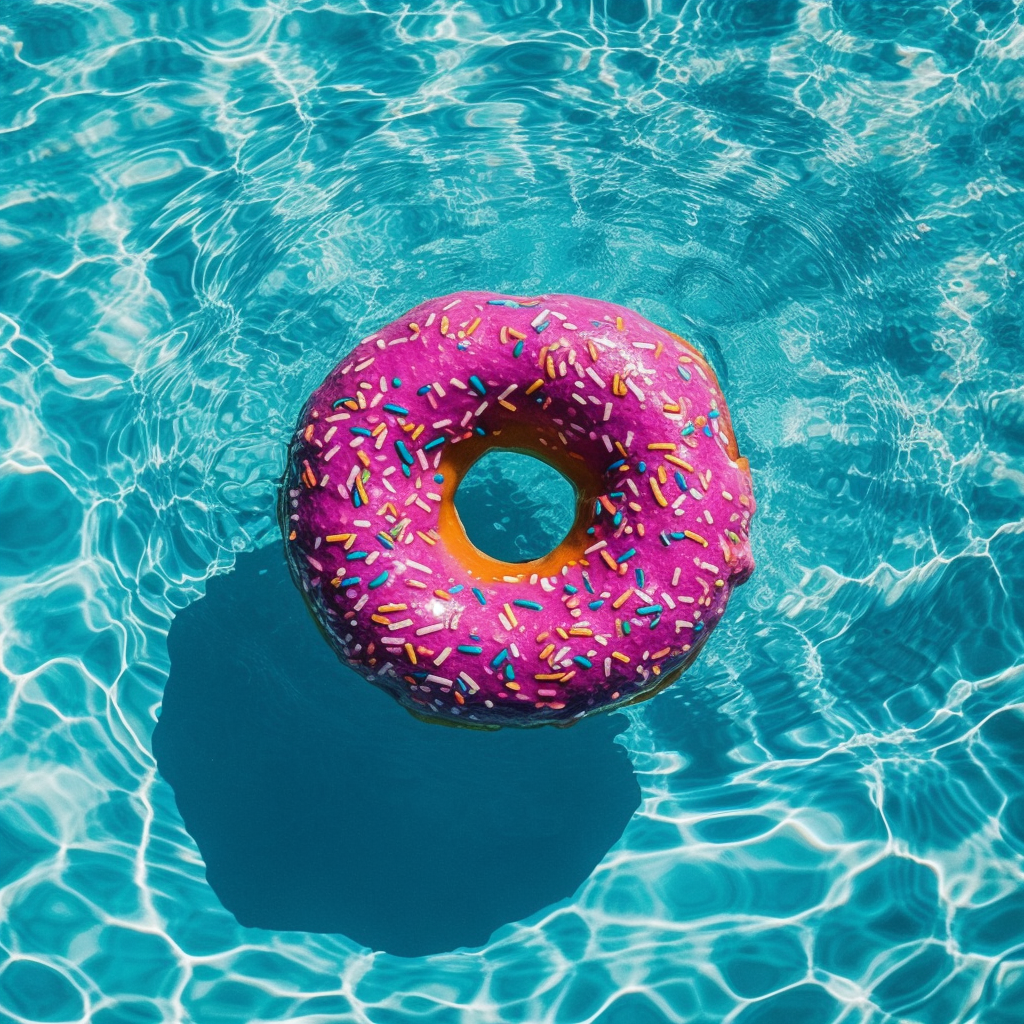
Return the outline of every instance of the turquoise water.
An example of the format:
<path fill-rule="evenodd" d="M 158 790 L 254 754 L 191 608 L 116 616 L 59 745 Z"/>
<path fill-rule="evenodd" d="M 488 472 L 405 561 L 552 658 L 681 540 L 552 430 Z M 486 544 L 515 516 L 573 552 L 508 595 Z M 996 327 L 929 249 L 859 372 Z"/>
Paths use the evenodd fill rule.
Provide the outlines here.
<path fill-rule="evenodd" d="M 884 2 L 508 3 L 309 6 L 4 3 L 0 25 L 0 387 L 6 452 L 0 477 L 0 664 L 4 711 L 0 758 L 0 1020 L 186 1021 L 535 1022 L 614 1024 L 808 1021 L 1018 1024 L 1024 1004 L 1024 434 L 1022 12 L 1011 2 Z M 348 345 L 425 297 L 466 288 L 587 293 L 625 304 L 694 338 L 719 369 L 756 485 L 755 572 L 693 670 L 667 693 L 631 711 L 623 741 L 642 791 L 641 809 L 573 896 L 496 930 L 485 946 L 405 959 L 367 949 L 342 935 L 244 928 L 220 903 L 150 749 L 169 667 L 169 623 L 242 553 L 277 542 L 273 494 L 297 408 Z M 431 875 L 451 886 L 468 884 L 433 863 Z M 507 884 L 494 868 L 472 884 Z"/>

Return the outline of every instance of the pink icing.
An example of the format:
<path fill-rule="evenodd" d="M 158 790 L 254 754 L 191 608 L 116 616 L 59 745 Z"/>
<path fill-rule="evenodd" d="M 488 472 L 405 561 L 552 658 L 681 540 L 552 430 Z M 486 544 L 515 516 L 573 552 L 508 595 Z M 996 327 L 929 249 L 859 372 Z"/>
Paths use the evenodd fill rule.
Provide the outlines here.
<path fill-rule="evenodd" d="M 692 660 L 724 612 L 731 590 L 754 570 L 748 530 L 755 508 L 749 471 L 738 457 L 723 396 L 707 364 L 681 340 L 632 311 L 603 301 L 560 294 L 519 300 L 487 292 L 464 292 L 427 301 L 357 344 L 306 403 L 289 454 L 279 507 L 291 569 L 325 635 L 342 659 L 419 715 L 481 725 L 528 725 L 567 721 L 652 692 Z M 446 448 L 483 435 L 502 446 L 494 431 L 528 417 L 557 427 L 557 442 L 603 475 L 602 499 L 582 509 L 590 542 L 579 560 L 541 576 L 526 562 L 496 576 L 465 564 L 439 540 L 441 485 L 434 480 Z"/>

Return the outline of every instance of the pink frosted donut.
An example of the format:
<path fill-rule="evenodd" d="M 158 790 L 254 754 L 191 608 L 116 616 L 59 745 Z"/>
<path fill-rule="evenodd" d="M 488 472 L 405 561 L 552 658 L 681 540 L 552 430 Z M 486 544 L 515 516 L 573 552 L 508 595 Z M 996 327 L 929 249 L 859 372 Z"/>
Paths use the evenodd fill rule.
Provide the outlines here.
<path fill-rule="evenodd" d="M 755 507 L 748 464 L 738 453 L 723 395 L 709 365 L 688 342 L 622 306 L 568 295 L 516 298 L 485 292 L 463 292 L 428 301 L 360 342 L 309 398 L 290 446 L 279 510 L 292 574 L 328 640 L 344 661 L 420 717 L 483 726 L 564 723 L 598 710 L 647 698 L 670 683 L 690 664 L 725 610 L 730 591 L 754 570 L 748 532 Z M 578 492 L 575 523 L 558 548 L 533 562 L 507 563 L 491 558 L 471 545 L 455 509 L 454 494 L 467 470 L 489 449 L 513 449 L 541 458 L 570 479 Z"/>

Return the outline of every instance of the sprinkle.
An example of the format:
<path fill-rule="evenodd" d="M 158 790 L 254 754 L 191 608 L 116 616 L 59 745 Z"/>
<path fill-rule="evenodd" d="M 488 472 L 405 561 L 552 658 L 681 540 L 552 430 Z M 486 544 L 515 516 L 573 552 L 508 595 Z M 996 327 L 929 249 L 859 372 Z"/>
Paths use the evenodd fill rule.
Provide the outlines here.
<path fill-rule="evenodd" d="M 445 647 L 439 655 L 434 660 L 435 666 L 440 666 L 448 657 L 452 651 L 452 647 Z"/>
<path fill-rule="evenodd" d="M 390 412 L 398 416 L 408 416 L 410 411 L 399 405 L 391 403 L 385 403 L 383 407 L 386 411 Z"/>
<path fill-rule="evenodd" d="M 699 543 L 704 547 L 708 547 L 708 541 L 698 534 L 689 530 L 684 530 L 683 533 L 685 537 Z"/>
<path fill-rule="evenodd" d="M 531 610 L 539 611 L 543 610 L 543 606 L 539 602 L 517 599 L 512 602 L 513 605 Z"/>
<path fill-rule="evenodd" d="M 652 451 L 664 451 L 675 452 L 675 443 L 668 443 L 657 442 L 647 444 L 647 450 Z"/>
<path fill-rule="evenodd" d="M 518 626 L 518 621 L 509 604 L 510 603 L 504 603 L 504 611 L 507 618 L 511 624 L 511 627 L 514 628 Z"/>
<path fill-rule="evenodd" d="M 486 388 L 478 376 L 472 374 L 469 379 L 472 387 L 476 390 L 479 395 L 483 396 L 487 393 Z"/>
<path fill-rule="evenodd" d="M 462 653 L 476 655 L 482 654 L 483 648 L 479 646 L 471 645 L 458 645 L 457 650 Z"/>
<path fill-rule="evenodd" d="M 352 577 L 347 577 L 341 581 L 341 586 L 346 587 L 357 585 L 361 582 L 361 578 L 357 576 L 350 576 Z"/>
<path fill-rule="evenodd" d="M 413 464 L 413 458 L 403 440 L 395 440 L 395 448 L 403 462 L 410 466 Z"/>
<path fill-rule="evenodd" d="M 405 652 L 410 662 L 414 665 L 418 665 L 417 657 L 413 645 L 407 642 L 404 645 Z"/>
<path fill-rule="evenodd" d="M 531 327 L 538 331 L 543 330 L 542 324 L 547 327 L 546 321 L 550 314 L 550 310 L 545 309 L 535 317 L 533 321 L 531 321 Z"/>
<path fill-rule="evenodd" d="M 474 587 L 472 590 L 473 593 L 479 602 L 482 606 L 486 605 L 486 599 L 483 593 L 479 589 Z"/>
<path fill-rule="evenodd" d="M 416 630 L 416 635 L 419 636 L 427 635 L 442 630 L 444 627 L 444 623 L 436 623 L 428 626 L 421 627 Z"/>
<path fill-rule="evenodd" d="M 622 316 L 616 316 L 616 329 L 621 332 L 624 328 L 624 324 Z"/>
<path fill-rule="evenodd" d="M 592 662 L 587 658 L 581 655 L 578 655 L 573 657 L 573 662 L 586 669 L 592 668 Z"/>
<path fill-rule="evenodd" d="M 520 340 L 521 341 L 517 341 L 512 351 L 513 357 L 518 358 L 521 356 L 524 346 L 524 342 Z"/>
<path fill-rule="evenodd" d="M 681 378 L 686 381 L 691 381 L 691 374 L 681 365 L 677 365 L 677 370 Z"/>
<path fill-rule="evenodd" d="M 627 561 L 636 554 L 635 548 L 630 548 L 616 559 L 617 564 L 621 564 Z"/>
<path fill-rule="evenodd" d="M 526 389 L 525 394 L 529 395 L 533 393 L 544 384 L 543 379 L 537 379 Z"/>
<path fill-rule="evenodd" d="M 465 330 L 465 334 L 467 337 L 471 336 L 480 324 L 482 319 L 478 316 L 472 322 Z"/>
<path fill-rule="evenodd" d="M 385 569 L 374 579 L 368 583 L 369 589 L 375 589 L 384 584 L 389 579 L 389 572 Z"/>
<path fill-rule="evenodd" d="M 423 451 L 430 451 L 445 443 L 446 439 L 443 435 L 432 440 L 423 446 Z"/>
<path fill-rule="evenodd" d="M 648 479 L 653 494 L 659 506 L 664 507 L 668 506 L 668 502 L 661 490 L 655 478 L 651 475 Z"/>
<path fill-rule="evenodd" d="M 611 657 L 621 662 L 622 663 L 627 664 L 630 662 L 630 658 L 626 655 L 622 653 L 617 651 L 612 651 Z"/>
<path fill-rule="evenodd" d="M 629 588 L 621 595 L 613 601 L 612 607 L 617 610 L 623 605 L 633 592 L 633 588 Z"/>

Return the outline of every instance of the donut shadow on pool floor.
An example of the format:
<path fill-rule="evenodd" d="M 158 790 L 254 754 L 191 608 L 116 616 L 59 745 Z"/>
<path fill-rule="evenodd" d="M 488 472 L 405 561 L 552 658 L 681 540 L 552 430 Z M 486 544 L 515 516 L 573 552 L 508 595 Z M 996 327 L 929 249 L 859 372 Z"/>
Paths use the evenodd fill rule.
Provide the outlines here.
<path fill-rule="evenodd" d="M 430 725 L 414 720 L 388 696 L 341 665 L 321 637 L 291 581 L 278 546 L 239 556 L 234 572 L 210 579 L 206 596 L 177 614 L 169 634 L 170 672 L 153 744 L 160 772 L 173 788 L 180 813 L 205 860 L 208 881 L 223 904 L 246 927 L 344 934 L 360 944 L 397 955 L 413 956 L 485 944 L 494 930 L 572 895 L 621 835 L 641 797 L 626 751 L 612 740 L 626 723 L 621 715 L 600 715 L 571 727 L 487 732 Z"/>

